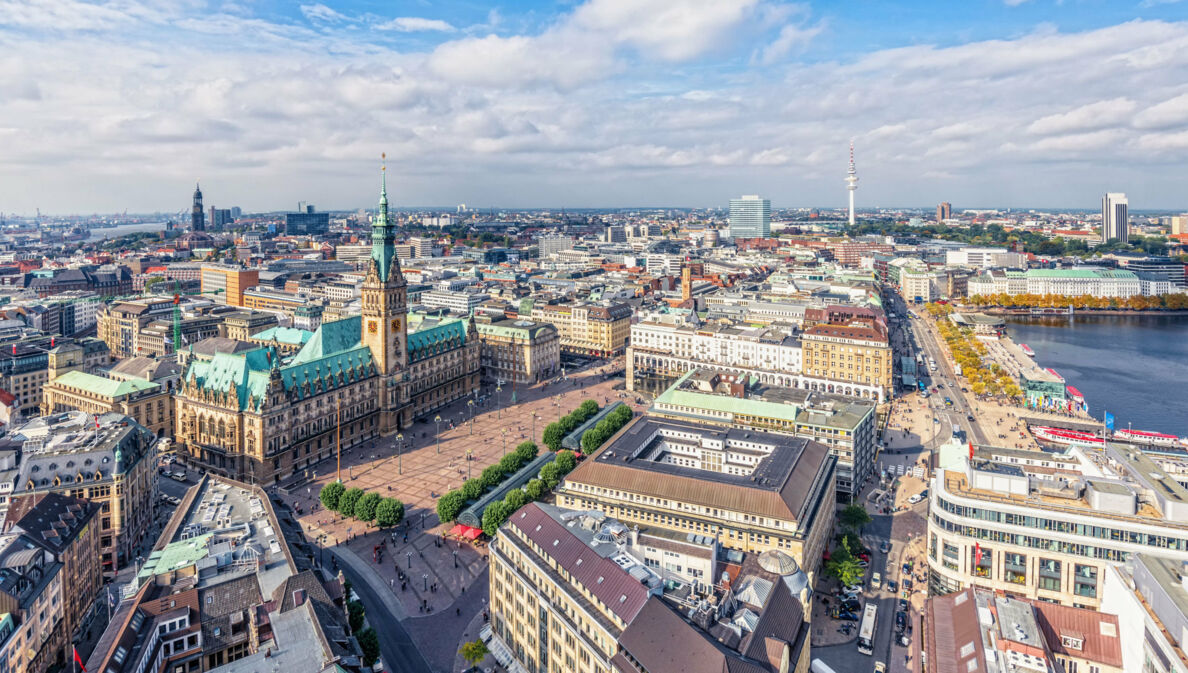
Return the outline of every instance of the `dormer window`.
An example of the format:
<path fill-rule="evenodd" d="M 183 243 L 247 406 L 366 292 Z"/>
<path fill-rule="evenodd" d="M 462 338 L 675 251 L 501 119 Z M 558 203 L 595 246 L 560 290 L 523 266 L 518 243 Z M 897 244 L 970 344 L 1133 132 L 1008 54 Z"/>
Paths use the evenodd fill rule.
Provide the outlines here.
<path fill-rule="evenodd" d="M 1074 650 L 1079 651 L 1083 650 L 1083 639 L 1077 636 L 1067 635 L 1061 635 L 1061 643 L 1063 647 Z"/>

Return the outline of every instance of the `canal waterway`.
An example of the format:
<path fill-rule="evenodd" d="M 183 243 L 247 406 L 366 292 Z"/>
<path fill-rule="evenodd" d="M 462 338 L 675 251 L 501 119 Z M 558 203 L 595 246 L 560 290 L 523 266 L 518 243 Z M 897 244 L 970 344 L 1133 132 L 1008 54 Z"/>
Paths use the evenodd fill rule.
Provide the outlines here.
<path fill-rule="evenodd" d="M 1008 318 L 1008 334 L 1017 343 L 1024 343 L 1033 348 L 1037 364 L 1055 370 L 1084 394 L 1091 414 L 1099 420 L 1106 410 L 1115 416 L 1115 429 L 1130 427 L 1135 429 L 1170 433 L 1185 437 L 1188 433 L 1188 316 L 1089 316 L 1082 314 L 1067 318 Z"/>

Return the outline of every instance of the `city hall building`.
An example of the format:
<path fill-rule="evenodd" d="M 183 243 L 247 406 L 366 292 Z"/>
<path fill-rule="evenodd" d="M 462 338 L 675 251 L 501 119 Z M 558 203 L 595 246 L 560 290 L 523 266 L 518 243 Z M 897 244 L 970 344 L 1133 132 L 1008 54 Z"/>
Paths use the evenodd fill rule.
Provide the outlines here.
<path fill-rule="evenodd" d="M 382 187 L 378 215 L 373 219 L 371 256 L 362 288 L 362 314 L 322 324 L 296 354 L 288 358 L 278 343 L 239 353 L 217 353 L 212 359 L 191 361 L 176 399 L 176 441 L 192 462 L 215 474 L 251 483 L 273 483 L 334 456 L 338 426 L 343 448 L 408 427 L 415 419 L 477 390 L 480 382 L 480 343 L 474 323 L 459 319 L 422 322 L 417 330 L 409 332 L 407 286 L 396 257 L 394 224 L 388 213 L 386 187 Z"/>

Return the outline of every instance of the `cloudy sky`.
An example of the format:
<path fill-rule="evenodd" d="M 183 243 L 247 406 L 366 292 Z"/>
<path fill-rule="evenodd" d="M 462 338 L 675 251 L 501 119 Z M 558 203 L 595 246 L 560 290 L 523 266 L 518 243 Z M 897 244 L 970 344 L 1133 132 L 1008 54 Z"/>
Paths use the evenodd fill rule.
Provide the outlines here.
<path fill-rule="evenodd" d="M 300 199 L 328 209 L 370 207 L 376 199 L 380 153 L 388 153 L 391 198 L 396 205 L 489 207 L 716 206 L 741 193 L 763 193 L 778 207 L 843 205 L 848 142 L 856 142 L 860 205 L 927 206 L 946 199 L 961 207 L 1011 206 L 1094 208 L 1105 190 L 1128 192 L 1132 209 L 1188 207 L 1188 1 L 1150 0 L 858 0 L 790 3 L 773 0 L 470 0 L 281 2 L 274 0 L 0 0 L 0 213 L 184 210 L 196 179 L 201 179 L 207 205 L 260 210 L 292 209 Z"/>

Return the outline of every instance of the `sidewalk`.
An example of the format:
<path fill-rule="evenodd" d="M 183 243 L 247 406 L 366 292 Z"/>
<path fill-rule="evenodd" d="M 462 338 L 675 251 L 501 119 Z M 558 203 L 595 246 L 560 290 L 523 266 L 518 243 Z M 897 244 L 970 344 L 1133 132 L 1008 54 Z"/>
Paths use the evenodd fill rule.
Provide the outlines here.
<path fill-rule="evenodd" d="M 321 463 L 314 481 L 278 496 L 292 508 L 299 504 L 303 511 L 297 518 L 308 540 L 322 548 L 349 551 L 359 563 L 368 568 L 376 589 L 383 583 L 401 605 L 407 618 L 437 614 L 444 610 L 454 610 L 456 601 L 467 593 L 487 564 L 485 543 L 469 544 L 444 538 L 449 528 L 437 521 L 436 500 L 443 494 L 497 461 L 523 441 L 534 439 L 544 451 L 540 438 L 546 425 L 577 407 L 584 399 L 593 399 L 601 406 L 621 400 L 640 410 L 633 397 L 612 389 L 623 379 L 601 379 L 606 364 L 569 373 L 567 382 L 515 386 L 517 404 L 511 405 L 512 385 L 505 385 L 499 394 L 488 384 L 479 395 L 488 397 L 486 403 L 470 404 L 475 397 L 460 400 L 429 417 L 441 416 L 439 435 L 432 419 L 403 430 L 400 434 L 376 440 L 342 453 L 342 477 L 344 485 L 401 499 L 405 506 L 405 522 L 387 532 L 320 508 L 318 497 L 321 487 L 336 477 L 333 460 Z M 374 550 L 381 544 L 378 561 Z"/>

